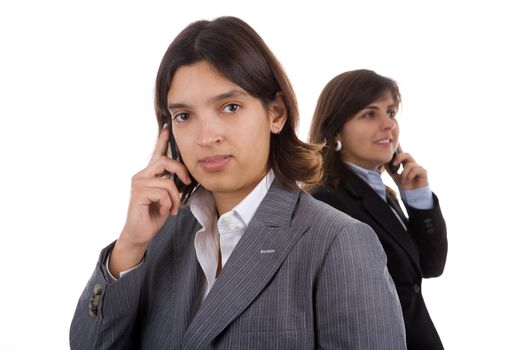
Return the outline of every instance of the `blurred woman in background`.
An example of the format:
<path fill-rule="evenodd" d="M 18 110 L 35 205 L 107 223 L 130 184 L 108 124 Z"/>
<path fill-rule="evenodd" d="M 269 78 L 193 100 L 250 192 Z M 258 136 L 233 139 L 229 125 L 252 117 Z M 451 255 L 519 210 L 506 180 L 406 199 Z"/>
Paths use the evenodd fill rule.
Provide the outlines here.
<path fill-rule="evenodd" d="M 313 196 L 371 226 L 377 235 L 387 255 L 389 271 L 395 283 L 403 311 L 408 349 L 443 349 L 442 343 L 427 310 L 421 291 L 422 278 L 436 277 L 441 275 L 444 269 L 448 248 L 446 228 L 437 197 L 430 190 L 427 171 L 408 153 L 404 152 L 399 145 L 399 127 L 396 117 L 401 98 L 396 82 L 369 70 L 356 70 L 343 73 L 335 77 L 326 85 L 319 98 L 310 129 L 309 141 L 314 143 L 325 142 L 323 152 L 324 172 L 321 183 L 310 190 Z M 404 214 L 397 200 L 395 192 L 383 183 L 381 175 L 385 169 L 397 186 L 408 215 Z"/>

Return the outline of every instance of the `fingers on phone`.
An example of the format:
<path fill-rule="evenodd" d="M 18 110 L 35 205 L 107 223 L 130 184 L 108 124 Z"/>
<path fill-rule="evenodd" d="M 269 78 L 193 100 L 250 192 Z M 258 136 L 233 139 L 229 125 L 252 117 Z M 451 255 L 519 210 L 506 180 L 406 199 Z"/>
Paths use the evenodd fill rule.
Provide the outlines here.
<path fill-rule="evenodd" d="M 164 126 L 159 135 L 159 136 L 153 152 L 150 160 L 149 164 L 151 164 L 157 161 L 164 156 L 165 156 L 168 149 L 169 135 L 169 128 Z"/>
<path fill-rule="evenodd" d="M 407 184 L 412 182 L 416 180 L 416 178 L 426 178 L 427 174 L 426 169 L 425 169 L 416 163 L 415 162 L 411 162 L 406 165 L 402 174 L 402 179 L 403 183 Z"/>
<path fill-rule="evenodd" d="M 400 151 L 396 157 L 399 161 L 399 162 L 404 164 L 410 162 L 414 162 L 414 160 L 411 155 L 412 154 L 401 152 Z"/>
<path fill-rule="evenodd" d="M 176 214 L 180 205 L 180 197 L 179 192 L 172 180 L 170 178 L 156 177 L 150 178 L 140 177 L 133 179 L 132 186 L 134 192 L 138 200 L 142 202 L 142 204 L 150 206 L 150 214 L 154 214 L 156 210 L 161 215 L 165 215 L 169 212 Z"/>
<path fill-rule="evenodd" d="M 188 171 L 184 165 L 178 161 L 170 158 L 164 155 L 157 160 L 149 164 L 148 167 L 139 173 L 142 176 L 152 178 L 157 177 L 161 177 L 167 174 L 175 174 L 184 184 L 188 185 L 192 182 Z"/>
<path fill-rule="evenodd" d="M 417 165 L 412 157 L 409 153 L 403 153 L 400 151 L 394 158 L 392 161 L 393 165 L 398 166 L 403 166 L 403 169 L 401 173 L 405 173 L 405 169 L 411 164 L 413 163 Z"/>
<path fill-rule="evenodd" d="M 174 202 L 174 198 L 178 198 L 176 196 L 174 197 L 167 191 L 160 188 L 147 188 L 147 196 L 150 201 L 149 208 L 150 214 L 155 215 L 158 210 L 158 215 L 164 216 L 171 212 L 176 213 L 178 209 L 179 204 Z"/>
<path fill-rule="evenodd" d="M 192 181 L 190 177 L 189 173 L 187 169 L 183 164 L 178 161 L 173 160 L 169 157 L 165 157 L 162 161 L 166 161 L 164 168 L 167 171 L 172 174 L 173 174 L 179 178 L 183 183 L 187 185 L 191 184 Z"/>

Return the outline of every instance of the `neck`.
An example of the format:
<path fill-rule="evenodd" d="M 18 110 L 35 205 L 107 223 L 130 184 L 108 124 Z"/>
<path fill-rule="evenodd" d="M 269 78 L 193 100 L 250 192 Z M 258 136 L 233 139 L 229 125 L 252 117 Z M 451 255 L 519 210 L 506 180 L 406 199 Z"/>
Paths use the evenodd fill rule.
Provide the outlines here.
<path fill-rule="evenodd" d="M 241 188 L 239 188 L 233 191 L 216 191 L 212 193 L 219 216 L 231 210 L 250 194 L 259 183 L 268 173 L 264 173 L 261 177 L 249 184 Z"/>
<path fill-rule="evenodd" d="M 381 173 L 381 165 L 378 166 L 374 165 L 367 165 L 357 162 L 349 160 L 344 160 L 345 163 L 349 165 L 351 165 L 350 164 L 361 168 L 365 170 Z"/>
<path fill-rule="evenodd" d="M 251 190 L 247 192 L 239 194 L 240 193 L 231 194 L 233 193 L 226 193 L 214 192 L 212 193 L 217 209 L 219 216 L 231 210 L 238 204 L 248 195 Z"/>
<path fill-rule="evenodd" d="M 237 205 L 253 191 L 262 178 L 256 181 L 252 184 L 248 186 L 238 189 L 234 191 L 221 192 L 217 191 L 212 193 L 217 209 L 219 216 L 233 209 Z"/>

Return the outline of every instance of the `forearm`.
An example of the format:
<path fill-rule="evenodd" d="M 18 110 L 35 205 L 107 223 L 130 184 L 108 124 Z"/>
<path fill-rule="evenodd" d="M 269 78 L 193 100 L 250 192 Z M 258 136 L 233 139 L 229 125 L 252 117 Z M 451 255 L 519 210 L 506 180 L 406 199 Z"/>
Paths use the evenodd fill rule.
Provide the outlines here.
<path fill-rule="evenodd" d="M 445 266 L 448 249 L 447 230 L 445 221 L 443 217 L 437 197 L 433 194 L 434 208 L 427 210 L 419 210 L 411 208 L 408 209 L 410 230 L 411 236 L 418 247 L 420 254 L 420 263 L 424 277 L 436 277 L 442 274 Z"/>
<path fill-rule="evenodd" d="M 108 259 L 108 267 L 109 271 L 116 279 L 120 278 L 121 273 L 129 270 L 134 268 L 139 265 L 142 261 L 144 257 L 146 250 L 146 246 L 134 246 L 128 243 L 121 239 L 119 239 L 115 244 Z"/>

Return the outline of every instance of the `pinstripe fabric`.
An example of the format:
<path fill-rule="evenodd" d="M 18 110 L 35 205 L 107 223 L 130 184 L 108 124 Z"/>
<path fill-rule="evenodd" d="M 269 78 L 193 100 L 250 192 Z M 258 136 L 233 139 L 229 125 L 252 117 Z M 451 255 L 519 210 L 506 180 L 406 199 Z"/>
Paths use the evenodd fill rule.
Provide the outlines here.
<path fill-rule="evenodd" d="M 151 243 L 143 264 L 110 285 L 101 264 L 112 246 L 103 250 L 96 269 L 80 299 L 70 330 L 71 349 L 311 349 L 318 348 L 341 349 L 405 349 L 404 329 L 400 306 L 390 277 L 386 269 L 386 258 L 376 236 L 369 227 L 316 200 L 298 189 L 288 190 L 275 181 L 203 303 L 199 304 L 204 276 L 198 264 L 193 246 L 194 233 L 200 228 L 187 208 L 181 209 L 176 217 L 171 217 Z M 89 302 L 94 286 L 98 283 L 103 289 L 98 314 L 94 317 L 89 314 Z"/>

